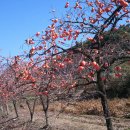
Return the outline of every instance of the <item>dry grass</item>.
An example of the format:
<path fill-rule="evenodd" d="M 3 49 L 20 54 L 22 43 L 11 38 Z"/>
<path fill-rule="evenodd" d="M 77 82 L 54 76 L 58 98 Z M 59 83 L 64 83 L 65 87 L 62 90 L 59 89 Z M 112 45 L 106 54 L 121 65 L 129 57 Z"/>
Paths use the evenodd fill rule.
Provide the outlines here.
<path fill-rule="evenodd" d="M 65 102 L 57 102 L 50 104 L 49 110 L 52 111 L 56 111 L 61 112 L 63 111 L 64 113 L 81 114 L 98 115 L 103 115 L 102 107 L 100 101 L 101 100 L 93 100 L 95 99 L 92 100 L 76 102 L 72 102 L 67 105 L 67 103 Z M 117 117 L 121 117 L 129 113 L 130 113 L 130 98 L 128 99 L 117 99 L 109 100 L 109 105 L 111 113 L 112 116 Z"/>
<path fill-rule="evenodd" d="M 128 101 L 129 103 L 130 99 L 116 99 L 109 101 L 109 105 L 111 113 L 111 115 L 117 117 L 121 117 L 127 114 L 128 112 L 129 107 L 128 109 L 127 104 Z"/>
<path fill-rule="evenodd" d="M 107 127 L 104 126 L 104 121 L 102 117 L 98 116 L 81 116 L 86 114 L 95 115 L 103 115 L 102 108 L 100 102 L 100 100 L 87 100 L 89 101 L 74 102 L 68 103 L 64 101 L 60 102 L 55 102 L 50 104 L 49 110 L 51 111 L 53 111 L 48 113 L 49 119 L 50 125 L 51 123 L 52 130 L 86 130 L 86 128 L 89 130 L 103 130 Z M 38 130 L 39 128 L 44 126 L 45 120 L 42 107 L 38 102 L 35 109 L 34 119 L 33 123 L 32 123 L 28 121 L 30 118 L 29 112 L 27 108 L 27 105 L 23 104 L 21 104 L 25 107 L 19 107 L 19 119 L 15 120 L 11 120 L 10 122 L 3 124 L 0 125 L 0 129 L 7 130 L 11 130 L 9 129 L 16 130 Z M 109 100 L 109 104 L 112 115 L 113 116 L 120 117 L 127 113 L 130 113 L 130 98 L 128 99 L 117 99 Z M 123 130 L 124 129 L 128 130 L 128 128 L 130 128 L 129 120 L 124 119 L 120 119 L 118 118 L 117 120 L 113 118 L 114 126 L 115 129 Z M 13 112 L 11 112 L 11 114 L 9 118 L 11 117 L 15 117 L 15 113 Z M 57 112 L 63 111 L 64 113 L 57 116 L 58 115 Z M 74 116 L 77 114 L 79 116 Z M 7 120 L 6 117 L 5 120 Z M 67 114 L 70 113 L 72 114 Z"/>

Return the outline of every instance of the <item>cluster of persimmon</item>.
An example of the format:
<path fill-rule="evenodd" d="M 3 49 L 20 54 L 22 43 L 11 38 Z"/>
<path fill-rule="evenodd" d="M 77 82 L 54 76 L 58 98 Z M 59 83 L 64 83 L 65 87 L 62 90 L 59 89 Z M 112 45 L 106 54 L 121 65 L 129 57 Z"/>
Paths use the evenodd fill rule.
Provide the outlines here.
<path fill-rule="evenodd" d="M 119 5 L 123 6 L 123 7 L 122 11 L 127 13 L 129 12 L 127 8 L 125 7 L 128 7 L 128 2 L 125 0 L 111 0 L 111 3 L 107 5 L 105 3 L 101 2 L 98 0 L 93 1 L 87 0 L 86 0 L 86 4 L 90 7 L 91 7 L 91 11 L 92 13 L 96 13 L 95 16 L 96 16 L 95 18 L 91 17 L 89 17 L 89 22 L 93 24 L 95 24 L 104 13 L 108 13 L 113 11 L 111 10 L 115 7 L 114 6 L 118 4 Z M 75 9 L 79 8 L 82 9 L 82 5 L 80 5 L 80 2 L 76 2 L 74 8 Z M 67 2 L 66 1 L 65 8 L 68 8 L 69 6 L 69 2 Z M 116 14 L 117 16 L 122 12 L 118 13 L 120 12 L 116 12 L 115 16 Z M 84 21 L 86 21 L 86 18 L 84 18 Z M 83 27 L 83 24 L 82 25 Z"/>
<path fill-rule="evenodd" d="M 58 56 L 57 54 L 56 59 L 53 60 L 53 63 L 56 68 L 60 68 L 61 69 L 65 68 L 66 65 L 74 63 L 73 62 L 71 58 L 64 57 L 66 58 L 61 59 L 63 58 L 59 55 Z"/>
<path fill-rule="evenodd" d="M 0 97 L 1 95 L 2 99 L 6 100 L 10 99 L 10 97 L 14 96 L 14 94 L 7 91 L 8 90 L 3 90 L 0 92 Z"/>
<path fill-rule="evenodd" d="M 122 74 L 120 71 L 123 69 L 119 66 L 117 66 L 114 68 L 115 72 L 115 77 L 119 78 L 123 75 Z"/>
<path fill-rule="evenodd" d="M 49 27 L 50 29 L 48 34 L 50 34 L 46 37 L 50 37 L 52 41 L 56 40 L 58 38 L 58 34 L 55 30 L 55 23 L 54 25 L 55 21 L 54 19 L 53 21 L 54 23 L 50 26 Z M 56 21 L 57 21 L 57 20 L 56 19 Z"/>
<path fill-rule="evenodd" d="M 34 78 L 29 70 L 29 66 L 30 68 L 33 64 L 33 62 L 31 61 L 27 63 L 23 63 L 23 66 L 21 63 L 21 58 L 19 56 L 15 56 L 14 64 L 12 64 L 12 68 L 14 71 L 16 75 L 16 77 L 14 77 L 18 80 L 16 81 L 23 81 L 23 82 L 27 81 L 31 81 L 34 86 L 35 83 L 35 78 Z"/>
<path fill-rule="evenodd" d="M 56 31 L 55 25 L 58 21 L 58 19 L 53 19 L 52 21 L 52 25 L 48 26 L 48 29 L 44 32 L 46 32 L 45 35 L 42 36 L 42 38 L 43 42 L 41 43 L 46 44 L 46 41 L 50 40 L 53 41 L 52 44 L 55 45 L 55 42 L 54 41 L 59 38 L 63 39 L 64 41 L 68 40 L 72 40 L 70 39 L 74 38 L 72 39 L 76 40 L 79 34 L 79 31 L 77 30 L 73 31 L 73 29 L 69 26 L 71 25 L 67 25 L 67 27 L 68 28 L 64 29 L 61 27 L 57 30 Z M 64 43 L 62 41 L 59 42 Z M 60 23 L 62 22 L 60 21 L 59 21 Z"/>
<path fill-rule="evenodd" d="M 74 8 L 75 10 L 77 8 L 82 9 L 82 6 L 78 3 L 80 2 L 76 2 Z M 69 2 L 67 2 L 66 1 L 65 8 L 68 8 L 69 6 Z"/>
<path fill-rule="evenodd" d="M 70 30 L 68 26 L 68 32 L 66 29 L 60 28 L 59 32 L 60 30 L 60 38 L 63 38 L 65 42 L 67 39 L 70 40 L 73 38 L 75 40 L 76 40 L 79 34 L 79 31 L 77 29 L 74 33 L 74 37 L 72 33 L 73 30 L 70 28 Z"/>
<path fill-rule="evenodd" d="M 121 6 L 126 7 L 128 6 L 128 2 L 125 1 L 127 0 L 117 0 L 117 4 L 118 2 Z"/>
<path fill-rule="evenodd" d="M 87 65 L 88 68 L 89 66 L 92 67 L 94 67 L 92 68 L 96 70 L 96 71 L 100 70 L 100 67 L 96 61 L 90 62 L 87 63 L 87 62 L 83 60 L 82 62 L 81 60 L 79 67 L 78 66 L 78 71 L 80 71 L 84 70 L 86 65 Z"/>
<path fill-rule="evenodd" d="M 89 37 L 86 39 L 92 43 L 96 43 L 96 40 L 94 38 L 90 37 Z"/>
<path fill-rule="evenodd" d="M 9 81 L 8 77 L 5 77 L 8 75 L 4 74 L 7 75 L 2 77 L 1 76 L 0 85 L 0 96 L 2 100 L 6 102 L 7 101 L 13 97 L 15 97 L 16 93 L 17 92 L 14 92 L 11 88 L 13 87 L 9 85 L 12 85 L 12 81 Z"/>
<path fill-rule="evenodd" d="M 32 38 L 28 38 L 26 41 L 27 44 L 34 44 L 35 43 L 33 39 Z"/>
<path fill-rule="evenodd" d="M 22 70 L 21 69 L 19 74 L 18 72 L 16 77 L 18 80 L 22 80 L 23 82 L 28 80 L 32 82 L 33 83 L 35 83 L 35 79 L 27 69 L 26 68 Z"/>

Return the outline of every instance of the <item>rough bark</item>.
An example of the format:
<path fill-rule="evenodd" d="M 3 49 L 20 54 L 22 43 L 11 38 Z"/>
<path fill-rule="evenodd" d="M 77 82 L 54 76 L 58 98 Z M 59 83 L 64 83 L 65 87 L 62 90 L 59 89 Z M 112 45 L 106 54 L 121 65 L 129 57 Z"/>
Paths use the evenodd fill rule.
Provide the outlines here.
<path fill-rule="evenodd" d="M 107 98 L 106 91 L 103 81 L 101 79 L 101 72 L 98 72 L 97 75 L 97 82 L 98 88 L 101 93 L 100 98 L 101 96 L 101 102 L 103 109 L 104 115 L 106 122 L 107 130 L 113 130 L 113 128 L 111 116 L 108 104 Z"/>
<path fill-rule="evenodd" d="M 26 103 L 28 107 L 30 115 L 31 121 L 32 123 L 33 119 L 33 118 L 35 107 L 37 97 L 36 99 L 35 97 L 32 110 L 31 111 L 31 107 L 28 100 L 26 98 Z"/>
<path fill-rule="evenodd" d="M 45 116 L 46 124 L 43 128 L 45 129 L 48 128 L 49 124 L 48 119 L 48 113 L 49 101 L 49 97 L 48 96 L 44 96 L 44 98 L 41 94 L 40 98 L 43 109 Z M 45 100 L 45 98 L 46 98 L 46 99 Z"/>
<path fill-rule="evenodd" d="M 17 119 L 19 117 L 18 114 L 16 103 L 16 100 L 13 100 L 13 104 L 16 116 Z"/>

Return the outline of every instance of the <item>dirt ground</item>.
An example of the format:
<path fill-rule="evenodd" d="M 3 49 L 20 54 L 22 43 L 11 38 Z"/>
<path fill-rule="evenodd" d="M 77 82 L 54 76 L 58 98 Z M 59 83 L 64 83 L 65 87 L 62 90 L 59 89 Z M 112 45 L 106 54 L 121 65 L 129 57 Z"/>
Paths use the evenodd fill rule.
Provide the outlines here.
<path fill-rule="evenodd" d="M 103 117 L 101 116 L 83 115 L 65 114 L 63 113 L 59 114 L 55 111 L 51 112 L 49 112 L 49 122 L 51 127 L 47 130 L 106 130 L 105 121 Z M 19 108 L 19 117 L 21 118 L 17 119 L 11 120 L 5 123 L 1 123 L 0 126 L 0 130 L 40 130 L 44 125 L 45 120 L 44 119 L 44 114 L 40 109 L 36 109 L 34 116 L 33 123 L 30 123 L 29 119 L 30 120 L 29 112 L 25 107 L 23 108 Z M 130 130 L 130 119 L 116 118 L 112 118 L 113 122 L 114 130 Z M 4 122 L 11 118 L 15 117 L 14 111 L 13 110 L 10 114 L 10 117 L 5 119 L 4 118 L 0 120 L 0 122 Z"/>

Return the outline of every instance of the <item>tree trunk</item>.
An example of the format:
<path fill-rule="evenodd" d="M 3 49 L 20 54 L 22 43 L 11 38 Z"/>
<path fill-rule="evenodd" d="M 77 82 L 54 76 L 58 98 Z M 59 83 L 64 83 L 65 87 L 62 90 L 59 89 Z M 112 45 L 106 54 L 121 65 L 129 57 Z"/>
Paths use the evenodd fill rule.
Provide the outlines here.
<path fill-rule="evenodd" d="M 101 72 L 98 72 L 97 75 L 97 82 L 98 88 L 101 93 L 100 95 L 101 99 L 101 102 L 103 109 L 104 116 L 106 121 L 107 129 L 108 130 L 113 130 L 113 127 L 111 117 L 109 108 L 107 98 L 105 86 L 102 80 L 101 79 Z"/>
<path fill-rule="evenodd" d="M 107 130 L 113 130 L 112 122 L 110 113 L 108 105 L 108 103 L 106 95 L 102 96 L 101 97 L 101 102 L 103 109 L 105 120 L 106 120 Z"/>
<path fill-rule="evenodd" d="M 48 128 L 49 124 L 48 119 L 48 113 L 49 101 L 49 97 L 47 96 L 43 97 L 41 94 L 40 98 L 43 109 L 45 116 L 46 124 L 43 128 L 45 129 Z M 45 98 L 47 99 L 42 99 Z"/>
<path fill-rule="evenodd" d="M 26 98 L 26 103 L 28 107 L 30 115 L 31 121 L 32 123 L 33 118 L 33 114 L 31 110 L 31 108 L 28 101 L 27 100 Z"/>
<path fill-rule="evenodd" d="M 16 116 L 17 119 L 19 117 L 18 114 L 16 103 L 15 99 L 14 101 L 13 99 L 13 104 Z"/>
<path fill-rule="evenodd" d="M 46 110 L 45 113 L 46 124 L 47 128 L 49 126 L 48 121 L 48 112 Z"/>
<path fill-rule="evenodd" d="M 32 117 L 32 121 L 33 119 L 33 117 L 35 109 L 36 102 L 37 98 L 35 96 L 33 107 L 32 114 L 33 112 Z"/>
<path fill-rule="evenodd" d="M 26 98 L 26 103 L 28 107 L 30 113 L 31 123 L 33 120 L 33 118 L 35 107 L 37 97 L 36 99 L 35 97 L 33 105 L 33 107 L 32 111 L 29 103 L 27 99 Z"/>

